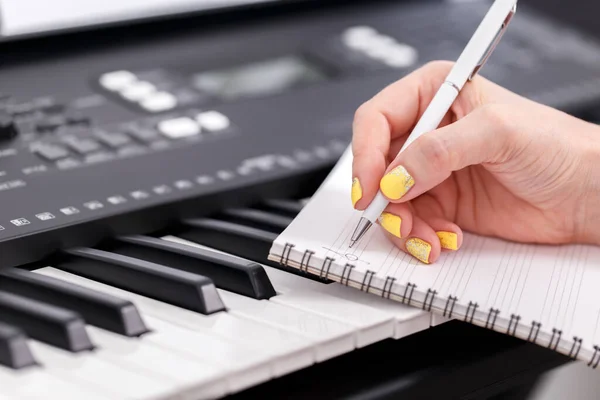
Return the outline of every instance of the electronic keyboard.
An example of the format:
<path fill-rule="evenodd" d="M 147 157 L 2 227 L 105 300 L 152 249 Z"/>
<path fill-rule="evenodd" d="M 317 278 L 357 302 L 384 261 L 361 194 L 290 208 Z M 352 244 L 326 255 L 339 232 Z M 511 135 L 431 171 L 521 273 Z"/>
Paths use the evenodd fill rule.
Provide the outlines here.
<path fill-rule="evenodd" d="M 0 399 L 66 398 L 71 399 L 184 399 L 264 397 L 384 398 L 410 394 L 460 396 L 480 390 L 498 390 L 565 362 L 565 357 L 455 321 L 438 321 L 427 313 L 286 268 L 266 259 L 272 242 L 297 214 L 350 143 L 353 115 L 358 106 L 385 86 L 435 58 L 455 59 L 488 8 L 488 2 L 380 2 L 278 7 L 231 16 L 194 17 L 4 44 L 0 85 Z M 600 48 L 597 43 L 524 7 L 481 74 L 523 95 L 580 116 L 591 111 L 600 97 Z M 465 347 L 447 348 L 443 339 L 451 336 Z M 392 360 L 369 368 L 387 357 Z"/>

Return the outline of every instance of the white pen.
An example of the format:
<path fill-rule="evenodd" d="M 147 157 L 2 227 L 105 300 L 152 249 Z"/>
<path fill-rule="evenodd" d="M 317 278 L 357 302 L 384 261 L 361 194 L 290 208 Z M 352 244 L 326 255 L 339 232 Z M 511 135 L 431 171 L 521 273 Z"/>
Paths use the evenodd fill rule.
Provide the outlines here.
<path fill-rule="evenodd" d="M 465 84 L 473 78 L 483 66 L 496 47 L 515 13 L 517 5 L 517 0 L 495 0 L 474 34 L 471 38 L 450 72 L 404 144 L 399 153 L 403 151 L 415 140 L 423 134 L 437 129 L 443 118 L 449 110 Z M 351 238 L 350 247 L 360 240 L 368 230 L 378 219 L 389 203 L 386 197 L 379 190 L 376 196 L 364 212 Z"/>

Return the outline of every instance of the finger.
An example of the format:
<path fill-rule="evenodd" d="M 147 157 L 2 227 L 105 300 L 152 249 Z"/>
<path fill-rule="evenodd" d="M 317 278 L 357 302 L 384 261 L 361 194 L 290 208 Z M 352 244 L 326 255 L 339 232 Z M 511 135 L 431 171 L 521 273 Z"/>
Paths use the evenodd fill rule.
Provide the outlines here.
<path fill-rule="evenodd" d="M 364 209 L 371 201 L 379 189 L 379 181 L 383 175 L 389 162 L 390 143 L 393 139 L 407 134 L 420 116 L 451 67 L 450 63 L 438 63 L 430 64 L 412 73 L 387 87 L 357 109 L 353 123 L 353 136 L 352 140 L 353 162 L 352 205 L 358 209 Z"/>
<path fill-rule="evenodd" d="M 441 252 L 440 240 L 435 232 L 424 220 L 417 216 L 413 216 L 413 225 L 410 234 L 405 238 L 398 238 L 390 234 L 386 234 L 394 244 L 407 253 L 421 262 L 427 264 L 433 263 L 438 259 Z"/>
<path fill-rule="evenodd" d="M 515 130 L 508 126 L 511 115 L 500 106 L 492 105 L 479 108 L 470 114 L 454 123 L 423 135 L 417 139 L 401 153 L 390 165 L 386 174 L 380 181 L 380 190 L 391 202 L 403 202 L 411 200 L 441 183 L 449 177 L 451 173 L 472 165 L 487 163 L 500 163 L 507 160 L 512 152 L 521 147 L 522 140 L 519 135 L 512 134 Z"/>
<path fill-rule="evenodd" d="M 390 204 L 381 215 L 378 220 L 378 224 L 387 232 L 398 238 L 402 238 L 408 236 L 412 230 L 413 224 L 413 212 L 409 206 L 409 204 Z"/>

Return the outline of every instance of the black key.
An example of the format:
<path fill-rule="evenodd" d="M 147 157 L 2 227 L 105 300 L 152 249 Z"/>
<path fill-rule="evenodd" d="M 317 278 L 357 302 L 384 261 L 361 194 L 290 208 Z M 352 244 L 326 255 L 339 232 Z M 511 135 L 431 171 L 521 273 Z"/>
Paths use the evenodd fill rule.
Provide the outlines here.
<path fill-rule="evenodd" d="M 289 217 L 276 214 L 267 211 L 246 208 L 242 209 L 229 209 L 222 212 L 218 217 L 220 219 L 235 223 L 241 223 L 256 228 L 279 234 L 289 226 L 293 219 Z"/>
<path fill-rule="evenodd" d="M 302 272 L 297 269 L 281 265 L 280 263 L 268 259 L 269 252 L 272 245 L 278 235 L 275 233 L 230 222 L 212 219 L 191 219 L 182 221 L 184 226 L 182 231 L 176 232 L 176 236 L 228 253 L 247 259 L 254 261 L 320 282 L 331 283 L 331 281 L 322 279 Z"/>
<path fill-rule="evenodd" d="M 211 280 L 203 276 L 182 271 L 159 264 L 101 250 L 88 248 L 77 248 L 65 251 L 61 257 L 52 265 L 56 268 L 84 277 L 180 307 L 206 314 L 226 310 L 215 287 Z"/>
<path fill-rule="evenodd" d="M 266 210 L 270 210 L 293 218 L 297 216 L 303 208 L 303 204 L 298 201 L 279 199 L 272 199 L 264 202 L 260 207 Z"/>
<path fill-rule="evenodd" d="M 91 119 L 90 117 L 85 115 L 80 112 L 72 111 L 68 111 L 65 116 L 67 124 L 73 126 L 89 126 L 91 123 Z"/>
<path fill-rule="evenodd" d="M 193 273 L 201 274 L 212 279 L 217 287 L 256 299 L 267 299 L 277 295 L 263 267 L 256 263 L 213 251 L 163 240 L 158 238 L 143 236 L 128 236 L 119 238 L 110 247 L 110 251 L 136 258 L 155 261 L 159 263 Z"/>
<path fill-rule="evenodd" d="M 127 336 L 139 336 L 148 331 L 137 309 L 130 301 L 124 300 L 50 277 L 19 269 L 0 270 L 0 290 L 12 293 L 74 311 L 82 315 L 87 323 Z"/>
<path fill-rule="evenodd" d="M 94 349 L 85 329 L 85 322 L 79 315 L 71 311 L 35 300 L 3 291 L 0 291 L 0 321 L 20 327 L 29 337 L 69 351 L 76 352 Z"/>
<path fill-rule="evenodd" d="M 37 364 L 31 352 L 27 343 L 27 337 L 22 330 L 13 326 L 2 323 L 0 323 L 0 364 L 15 369 L 19 369 L 35 365 Z"/>

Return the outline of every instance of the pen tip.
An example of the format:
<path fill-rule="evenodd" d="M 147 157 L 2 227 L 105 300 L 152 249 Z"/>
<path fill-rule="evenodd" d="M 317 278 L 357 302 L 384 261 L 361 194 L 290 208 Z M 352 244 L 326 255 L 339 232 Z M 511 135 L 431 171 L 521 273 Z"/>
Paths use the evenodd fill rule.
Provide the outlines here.
<path fill-rule="evenodd" d="M 357 241 L 350 241 L 349 248 L 352 248 L 353 246 L 356 242 Z"/>

